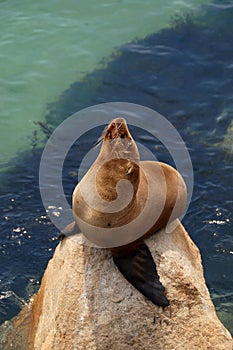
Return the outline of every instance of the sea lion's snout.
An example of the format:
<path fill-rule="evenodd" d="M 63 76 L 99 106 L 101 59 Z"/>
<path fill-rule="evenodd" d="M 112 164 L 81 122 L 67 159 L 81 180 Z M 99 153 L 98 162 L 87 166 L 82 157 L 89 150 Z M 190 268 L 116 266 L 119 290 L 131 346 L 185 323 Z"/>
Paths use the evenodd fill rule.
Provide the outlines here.
<path fill-rule="evenodd" d="M 115 118 L 110 122 L 106 128 L 103 133 L 102 140 L 102 145 L 100 153 L 98 158 L 98 162 L 101 158 L 101 161 L 109 159 L 114 159 L 125 158 L 135 163 L 139 164 L 139 155 L 136 143 L 134 141 L 130 133 L 125 119 L 121 118 Z"/>
<path fill-rule="evenodd" d="M 107 127 L 104 134 L 104 140 L 113 140 L 119 138 L 123 139 L 126 138 L 130 140 L 132 139 L 132 138 L 129 132 L 125 119 L 121 118 L 115 118 Z"/>

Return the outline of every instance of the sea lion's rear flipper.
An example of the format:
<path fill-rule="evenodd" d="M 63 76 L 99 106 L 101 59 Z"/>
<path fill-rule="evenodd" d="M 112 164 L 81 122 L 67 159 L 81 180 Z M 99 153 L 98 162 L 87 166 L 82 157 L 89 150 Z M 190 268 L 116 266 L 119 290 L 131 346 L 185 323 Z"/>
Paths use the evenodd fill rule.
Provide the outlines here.
<path fill-rule="evenodd" d="M 157 272 L 155 263 L 153 259 L 150 251 L 146 244 L 142 242 L 131 250 L 131 244 L 130 249 L 126 254 L 120 256 L 113 253 L 113 258 L 116 265 L 125 278 L 137 289 L 145 296 L 155 304 L 164 307 L 169 305 L 169 302 L 165 295 L 165 289 L 161 283 Z"/>

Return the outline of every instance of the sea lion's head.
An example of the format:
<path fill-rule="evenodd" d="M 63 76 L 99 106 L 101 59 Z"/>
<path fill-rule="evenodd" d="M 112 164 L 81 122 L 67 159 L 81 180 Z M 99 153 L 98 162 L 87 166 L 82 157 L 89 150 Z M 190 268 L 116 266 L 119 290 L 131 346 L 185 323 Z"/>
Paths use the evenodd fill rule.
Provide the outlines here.
<path fill-rule="evenodd" d="M 110 159 L 108 158 L 115 159 L 123 158 L 133 161 L 131 162 L 139 163 L 139 153 L 136 144 L 133 139 L 130 133 L 127 125 L 125 119 L 121 118 L 116 118 L 111 121 L 104 131 L 102 137 L 102 145 L 98 159 Z"/>
<path fill-rule="evenodd" d="M 96 175 L 97 190 L 104 199 L 111 201 L 117 199 L 117 193 L 116 189 L 117 183 L 121 180 L 125 180 L 130 181 L 134 189 L 135 195 L 139 184 L 139 153 L 136 145 L 128 129 L 126 122 L 123 118 L 116 118 L 107 126 L 102 135 L 102 144 L 99 156 L 96 160 L 95 165 L 100 165 Z"/>

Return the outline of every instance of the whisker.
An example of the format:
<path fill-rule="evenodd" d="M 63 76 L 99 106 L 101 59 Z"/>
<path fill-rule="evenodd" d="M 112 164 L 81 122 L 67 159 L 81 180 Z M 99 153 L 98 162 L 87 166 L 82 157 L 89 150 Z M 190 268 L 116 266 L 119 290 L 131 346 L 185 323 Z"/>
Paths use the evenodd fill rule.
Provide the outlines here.
<path fill-rule="evenodd" d="M 103 135 L 99 137 L 94 145 L 94 149 L 95 148 L 103 141 L 104 137 L 104 135 Z"/>

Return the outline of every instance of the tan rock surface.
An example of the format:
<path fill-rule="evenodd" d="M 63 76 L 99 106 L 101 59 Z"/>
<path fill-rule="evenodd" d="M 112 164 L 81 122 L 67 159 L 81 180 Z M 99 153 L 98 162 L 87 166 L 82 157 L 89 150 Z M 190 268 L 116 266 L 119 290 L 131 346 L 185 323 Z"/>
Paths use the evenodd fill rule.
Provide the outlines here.
<path fill-rule="evenodd" d="M 181 224 L 171 233 L 166 233 L 162 230 L 146 241 L 156 262 L 161 281 L 165 286 L 171 305 L 164 309 L 154 305 L 128 283 L 114 265 L 111 255 L 108 250 L 95 248 L 80 244 L 78 236 L 69 237 L 59 244 L 45 272 L 40 289 L 32 304 L 24 309 L 13 321 L 4 325 L 7 330 L 4 334 L 4 346 L 12 346 L 8 349 L 63 350 L 123 350 L 127 349 L 144 350 L 232 350 L 232 337 L 217 317 L 205 283 L 199 251 L 189 237 Z"/>

